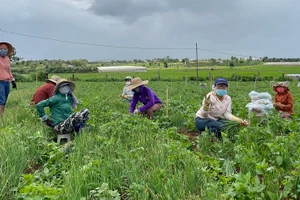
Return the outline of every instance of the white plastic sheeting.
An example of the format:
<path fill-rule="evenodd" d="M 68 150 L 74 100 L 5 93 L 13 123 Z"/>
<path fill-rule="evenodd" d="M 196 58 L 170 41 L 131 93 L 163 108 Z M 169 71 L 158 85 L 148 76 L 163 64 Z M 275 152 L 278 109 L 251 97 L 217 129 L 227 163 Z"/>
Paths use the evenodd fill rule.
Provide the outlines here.
<path fill-rule="evenodd" d="M 147 72 L 147 68 L 146 67 L 136 66 L 112 66 L 108 67 L 97 67 L 99 73 L 100 72 Z"/>

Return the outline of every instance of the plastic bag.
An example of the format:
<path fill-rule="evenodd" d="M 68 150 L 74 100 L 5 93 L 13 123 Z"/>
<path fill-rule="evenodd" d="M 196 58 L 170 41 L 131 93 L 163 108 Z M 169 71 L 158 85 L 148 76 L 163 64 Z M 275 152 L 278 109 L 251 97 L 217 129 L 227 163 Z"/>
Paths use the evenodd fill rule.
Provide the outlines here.
<path fill-rule="evenodd" d="M 259 115 L 268 114 L 271 109 L 273 108 L 272 97 L 268 92 L 262 92 L 260 93 L 255 91 L 251 91 L 249 94 L 250 99 L 251 97 L 251 102 L 246 105 L 246 106 L 250 112 L 255 112 Z"/>

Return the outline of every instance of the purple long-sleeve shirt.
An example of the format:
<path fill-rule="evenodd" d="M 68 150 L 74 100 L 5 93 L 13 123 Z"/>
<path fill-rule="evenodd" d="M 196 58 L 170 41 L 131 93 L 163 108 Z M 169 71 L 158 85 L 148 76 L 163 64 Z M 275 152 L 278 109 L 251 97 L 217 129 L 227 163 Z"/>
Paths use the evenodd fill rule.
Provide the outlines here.
<path fill-rule="evenodd" d="M 138 102 L 139 101 L 144 104 L 144 105 L 137 109 L 141 112 L 144 112 L 149 109 L 155 104 L 162 104 L 162 102 L 155 94 L 151 89 L 143 85 L 141 85 L 138 93 L 136 92 L 134 92 L 133 98 L 130 107 L 130 113 L 132 114 L 134 111 Z"/>

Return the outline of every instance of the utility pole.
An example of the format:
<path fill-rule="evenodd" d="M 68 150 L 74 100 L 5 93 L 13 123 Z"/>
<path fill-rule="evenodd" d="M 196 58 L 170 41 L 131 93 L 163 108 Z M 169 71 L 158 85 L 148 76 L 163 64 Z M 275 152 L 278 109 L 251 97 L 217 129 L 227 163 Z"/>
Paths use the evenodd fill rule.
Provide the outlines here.
<path fill-rule="evenodd" d="M 198 51 L 197 42 L 196 44 L 196 64 L 197 62 L 196 69 L 196 80 L 198 84 L 198 79 L 199 81 L 198 76 Z"/>

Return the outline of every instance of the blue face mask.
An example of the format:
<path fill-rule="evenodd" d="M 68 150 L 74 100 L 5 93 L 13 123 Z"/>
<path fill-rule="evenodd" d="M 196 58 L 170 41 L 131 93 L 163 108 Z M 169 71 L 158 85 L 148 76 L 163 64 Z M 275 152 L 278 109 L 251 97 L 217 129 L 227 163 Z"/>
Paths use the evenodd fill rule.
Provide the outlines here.
<path fill-rule="evenodd" d="M 227 90 L 220 89 L 216 89 L 215 91 L 217 95 L 222 97 L 223 96 L 227 94 Z"/>
<path fill-rule="evenodd" d="M 8 51 L 7 49 L 0 49 L 0 56 L 5 57 L 7 55 Z"/>

